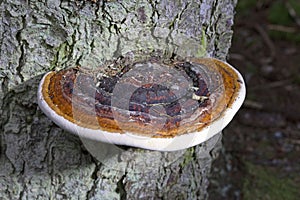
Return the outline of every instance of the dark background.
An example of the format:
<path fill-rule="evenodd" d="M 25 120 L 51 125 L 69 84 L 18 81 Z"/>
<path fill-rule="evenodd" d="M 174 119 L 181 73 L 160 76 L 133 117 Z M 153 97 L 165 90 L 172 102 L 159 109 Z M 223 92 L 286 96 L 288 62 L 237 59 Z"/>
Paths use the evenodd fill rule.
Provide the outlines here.
<path fill-rule="evenodd" d="M 211 192 L 210 199 L 264 199 L 277 200 L 298 199 L 300 195 L 300 95 L 300 0 L 239 0 L 236 11 L 234 31 L 234 36 L 228 62 L 237 68 L 243 75 L 247 85 L 247 96 L 244 104 L 232 123 L 224 131 L 223 139 L 225 147 L 218 160 L 214 163 L 212 175 L 214 178 L 211 183 L 210 188 Z"/>

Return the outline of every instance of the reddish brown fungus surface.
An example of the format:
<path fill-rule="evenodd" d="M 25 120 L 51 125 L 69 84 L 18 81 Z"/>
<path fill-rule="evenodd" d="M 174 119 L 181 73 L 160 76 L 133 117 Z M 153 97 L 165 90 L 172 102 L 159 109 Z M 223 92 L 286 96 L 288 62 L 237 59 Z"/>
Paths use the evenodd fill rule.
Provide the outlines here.
<path fill-rule="evenodd" d="M 116 66 L 120 70 L 112 75 L 105 75 L 100 76 L 96 73 L 91 73 L 79 68 L 72 68 L 50 73 L 46 76 L 42 86 L 42 94 L 49 107 L 67 120 L 80 126 L 92 129 L 99 129 L 111 132 L 131 132 L 140 135 L 145 135 L 153 137 L 170 137 L 200 130 L 222 115 L 225 109 L 231 106 L 237 95 L 240 85 L 238 76 L 233 69 L 226 64 L 216 59 L 207 58 L 205 59 L 191 59 L 188 61 L 174 61 L 166 63 L 159 61 L 145 61 L 129 64 L 122 66 Z"/>

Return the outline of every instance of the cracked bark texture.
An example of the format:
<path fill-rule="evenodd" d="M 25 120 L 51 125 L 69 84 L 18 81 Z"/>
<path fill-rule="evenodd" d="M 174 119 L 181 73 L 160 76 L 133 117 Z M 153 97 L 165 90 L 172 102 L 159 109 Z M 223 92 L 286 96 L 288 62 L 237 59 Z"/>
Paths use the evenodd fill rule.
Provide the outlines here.
<path fill-rule="evenodd" d="M 216 158 L 221 144 L 221 133 L 206 142 L 195 147 L 177 152 L 163 153 L 132 148 L 126 148 L 118 154 L 114 153 L 107 155 L 104 165 L 90 155 L 79 138 L 62 130 L 50 121 L 37 107 L 36 92 L 41 75 L 49 70 L 78 65 L 94 68 L 100 67 L 104 61 L 133 50 L 144 49 L 161 49 L 185 56 L 199 56 L 203 50 L 203 32 L 207 42 L 206 55 L 225 60 L 231 41 L 235 0 L 168 1 L 132 0 L 99 2 L 71 0 L 26 1 L 22 0 L 2 0 L 0 6 L 1 19 L 0 28 L 0 137 L 0 199 L 208 199 L 207 186 L 212 160 Z"/>

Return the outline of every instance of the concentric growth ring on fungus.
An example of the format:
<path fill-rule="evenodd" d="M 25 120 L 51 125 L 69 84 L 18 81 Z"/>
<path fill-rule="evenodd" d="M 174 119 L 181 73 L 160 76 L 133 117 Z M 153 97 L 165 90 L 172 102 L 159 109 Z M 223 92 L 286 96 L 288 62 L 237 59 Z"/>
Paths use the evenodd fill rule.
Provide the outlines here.
<path fill-rule="evenodd" d="M 232 67 L 228 64 L 216 59 L 211 58 L 193 59 L 184 60 L 174 60 L 167 62 L 151 59 L 114 66 L 111 73 L 92 73 L 81 68 L 72 68 L 46 74 L 41 81 L 38 94 L 38 101 L 41 108 L 55 123 L 71 132 L 75 132 L 84 137 L 106 142 L 158 150 L 176 150 L 192 146 L 204 141 L 223 129 L 233 117 L 243 102 L 245 95 L 245 86 L 241 75 Z M 179 138 L 190 141 L 186 144 L 181 144 Z"/>

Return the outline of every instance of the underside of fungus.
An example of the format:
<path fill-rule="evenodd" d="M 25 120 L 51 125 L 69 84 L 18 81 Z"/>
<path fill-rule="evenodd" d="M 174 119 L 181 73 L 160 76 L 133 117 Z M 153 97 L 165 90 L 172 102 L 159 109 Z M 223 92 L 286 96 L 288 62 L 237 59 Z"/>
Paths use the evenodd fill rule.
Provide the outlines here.
<path fill-rule="evenodd" d="M 38 92 L 38 102 L 40 107 L 48 117 L 61 127 L 82 137 L 115 144 L 132 146 L 155 150 L 168 151 L 183 149 L 196 145 L 208 139 L 222 130 L 231 120 L 242 104 L 245 96 L 245 86 L 241 75 L 229 64 L 213 58 L 209 58 L 162 61 L 158 59 L 149 59 L 134 62 L 119 62 L 102 67 L 99 71 L 86 70 L 79 67 L 62 70 L 58 72 L 48 72 L 41 81 Z"/>

